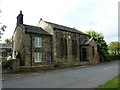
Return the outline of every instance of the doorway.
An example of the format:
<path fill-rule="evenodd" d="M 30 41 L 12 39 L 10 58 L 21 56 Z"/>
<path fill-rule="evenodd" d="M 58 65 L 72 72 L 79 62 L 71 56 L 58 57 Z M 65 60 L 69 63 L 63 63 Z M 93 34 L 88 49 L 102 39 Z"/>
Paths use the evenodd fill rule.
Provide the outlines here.
<path fill-rule="evenodd" d="M 86 48 L 82 48 L 82 61 L 87 61 L 87 53 Z"/>

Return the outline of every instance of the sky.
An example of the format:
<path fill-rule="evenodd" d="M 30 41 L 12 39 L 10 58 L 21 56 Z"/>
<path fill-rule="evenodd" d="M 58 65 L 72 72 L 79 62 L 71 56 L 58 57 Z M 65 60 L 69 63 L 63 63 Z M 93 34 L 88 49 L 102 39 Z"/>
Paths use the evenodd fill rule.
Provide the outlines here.
<path fill-rule="evenodd" d="M 24 17 L 24 24 L 32 25 L 36 26 L 41 18 L 46 21 L 47 21 L 70 27 L 72 28 L 74 27 L 79 30 L 85 32 L 91 30 L 91 29 L 99 33 L 103 33 L 104 37 L 104 39 L 108 44 L 112 41 L 118 41 L 118 4 L 119 0 L 0 0 L 0 8 L 2 12 L 1 14 L 0 12 L 0 24 L 1 22 L 0 27 L 2 25 L 6 25 L 7 27 L 5 33 L 4 31 L 2 37 L 2 41 L 3 43 L 6 38 L 11 38 L 15 29 L 16 25 L 16 18 L 20 11 L 21 10 L 22 10 Z"/>

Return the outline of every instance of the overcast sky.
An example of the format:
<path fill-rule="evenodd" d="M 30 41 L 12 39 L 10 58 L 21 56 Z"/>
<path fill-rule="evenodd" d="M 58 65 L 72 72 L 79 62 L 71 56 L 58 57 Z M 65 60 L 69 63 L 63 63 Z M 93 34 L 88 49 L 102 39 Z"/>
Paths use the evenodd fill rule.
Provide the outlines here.
<path fill-rule="evenodd" d="M 0 22 L 1 22 L 7 26 L 6 32 L 4 32 L 4 34 L 2 38 L 2 41 L 7 38 L 11 38 L 16 26 L 16 18 L 20 11 L 21 10 L 23 11 L 24 17 L 24 24 L 32 25 L 36 26 L 41 18 L 46 21 L 47 21 L 63 25 L 70 27 L 74 27 L 84 32 L 85 32 L 91 29 L 98 32 L 103 33 L 105 41 L 108 43 L 112 41 L 118 41 L 118 1 L 120 0 L 1 0 L 0 3 L 0 8 L 2 11 L 2 13 L 0 15 Z"/>

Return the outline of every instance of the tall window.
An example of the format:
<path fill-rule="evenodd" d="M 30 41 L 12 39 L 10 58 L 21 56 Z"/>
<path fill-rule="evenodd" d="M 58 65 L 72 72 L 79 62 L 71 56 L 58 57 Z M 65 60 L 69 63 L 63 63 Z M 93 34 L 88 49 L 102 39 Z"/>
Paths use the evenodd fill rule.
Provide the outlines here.
<path fill-rule="evenodd" d="M 35 37 L 35 47 L 41 47 L 42 45 L 42 38 L 40 37 Z"/>
<path fill-rule="evenodd" d="M 92 46 L 92 53 L 94 57 L 94 46 Z"/>
<path fill-rule="evenodd" d="M 72 55 L 74 55 L 74 40 L 72 40 Z"/>
<path fill-rule="evenodd" d="M 77 41 L 76 40 L 72 40 L 72 55 L 75 56 L 77 55 Z"/>
<path fill-rule="evenodd" d="M 75 39 L 74 44 L 74 55 L 78 56 L 77 55 L 77 41 Z"/>
<path fill-rule="evenodd" d="M 38 62 L 42 62 L 42 54 L 39 52 L 35 52 L 34 55 L 34 59 L 35 63 Z"/>
<path fill-rule="evenodd" d="M 60 44 L 60 51 L 61 55 L 60 53 L 61 57 L 67 57 L 67 40 L 62 38 L 61 37 Z"/>
<path fill-rule="evenodd" d="M 63 49 L 64 57 L 67 57 L 67 40 L 65 38 L 63 44 Z"/>
<path fill-rule="evenodd" d="M 86 48 L 82 48 L 82 61 L 87 61 L 87 53 Z"/>
<path fill-rule="evenodd" d="M 60 56 L 63 57 L 64 56 L 63 51 L 63 45 L 64 47 L 63 42 L 63 38 L 61 38 L 60 41 Z"/>

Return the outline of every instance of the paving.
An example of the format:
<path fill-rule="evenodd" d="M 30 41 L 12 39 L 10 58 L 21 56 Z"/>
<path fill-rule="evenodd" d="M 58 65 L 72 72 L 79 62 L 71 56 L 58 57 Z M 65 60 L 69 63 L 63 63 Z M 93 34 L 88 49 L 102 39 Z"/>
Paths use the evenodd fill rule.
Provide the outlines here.
<path fill-rule="evenodd" d="M 114 62 L 103 63 L 95 65 L 86 66 L 82 67 L 69 68 L 60 70 L 54 70 L 46 72 L 47 71 L 43 72 L 25 73 L 18 73 L 14 74 L 12 73 L 10 74 L 6 73 L 8 74 L 3 73 L 3 77 L 2 87 L 5 88 L 94 88 L 98 87 L 103 84 L 110 80 L 116 76 L 118 75 L 118 61 L 112 61 Z"/>

